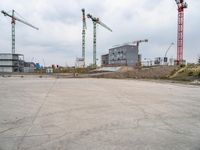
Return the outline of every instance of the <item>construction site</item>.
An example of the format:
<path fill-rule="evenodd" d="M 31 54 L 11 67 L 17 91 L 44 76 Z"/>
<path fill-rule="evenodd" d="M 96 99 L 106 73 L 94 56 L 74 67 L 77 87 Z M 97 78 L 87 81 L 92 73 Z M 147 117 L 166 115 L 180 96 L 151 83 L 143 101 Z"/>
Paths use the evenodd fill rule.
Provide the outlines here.
<path fill-rule="evenodd" d="M 151 40 L 147 39 L 141 40 L 136 40 L 131 42 L 127 42 L 122 44 L 115 45 L 108 49 L 107 53 L 102 55 L 97 59 L 97 26 L 102 27 L 108 31 L 112 32 L 112 29 L 109 27 L 98 18 L 88 13 L 86 13 L 85 9 L 81 9 L 82 17 L 82 51 L 81 57 L 76 57 L 74 65 L 70 66 L 63 66 L 58 64 L 46 65 L 43 58 L 42 63 L 36 62 L 33 61 L 34 57 L 29 61 L 24 60 L 24 54 L 19 54 L 15 52 L 16 47 L 15 32 L 15 26 L 16 22 L 24 24 L 34 29 L 39 30 L 39 28 L 34 26 L 26 21 L 16 16 L 15 10 L 12 10 L 12 15 L 3 10 L 1 11 L 4 16 L 11 19 L 11 28 L 12 42 L 11 40 L 12 49 L 11 53 L 0 53 L 0 74 L 3 76 L 22 75 L 35 75 L 44 76 L 49 75 L 63 77 L 86 77 L 121 78 L 134 78 L 167 79 L 173 79 L 183 81 L 195 82 L 199 83 L 200 73 L 200 66 L 199 68 L 200 56 L 196 61 L 196 63 L 191 63 L 185 60 L 183 56 L 184 46 L 184 42 L 183 38 L 184 34 L 184 11 L 187 7 L 187 3 L 183 1 L 175 1 L 177 5 L 178 9 L 177 43 L 177 48 L 176 56 L 172 57 L 168 57 L 168 52 L 175 46 L 175 42 L 171 42 L 168 48 L 164 52 L 163 56 L 151 58 L 147 58 L 144 53 L 141 53 L 140 46 L 146 43 L 146 45 L 150 44 Z M 92 21 L 93 27 L 93 42 L 92 63 L 86 64 L 86 40 L 87 30 L 87 25 L 86 20 Z M 96 64 L 99 59 L 101 63 Z"/>
<path fill-rule="evenodd" d="M 142 18 L 138 26 L 142 28 L 129 31 L 128 24 L 123 23 L 128 17 L 128 22 L 135 21 L 130 15 L 129 4 L 138 4 L 139 9 L 145 14 L 143 9 L 151 9 L 139 5 L 144 1 L 130 1 L 115 3 L 108 1 L 100 7 L 100 2 L 88 3 L 88 9 L 83 2 L 58 2 L 36 3 L 31 0 L 29 4 L 18 3 L 14 2 L 17 7 L 12 10 L 7 10 L 12 6 L 9 2 L 1 8 L 0 25 L 2 37 L 0 37 L 0 136 L 0 150 L 147 150 L 200 150 L 200 54 L 200 50 L 195 53 L 195 58 L 188 54 L 194 52 L 194 46 L 190 48 L 190 53 L 188 48 L 190 37 L 193 33 L 187 34 L 193 30 L 184 30 L 184 27 L 190 25 L 184 17 L 185 10 L 190 11 L 187 2 L 183 0 L 176 0 L 169 3 L 177 8 L 176 15 L 176 34 L 174 39 L 164 28 L 162 32 L 153 26 L 151 31 L 146 31 L 142 27 L 153 24 L 153 18 L 151 23 L 144 19 L 141 14 L 134 15 Z M 167 24 L 162 16 L 160 24 L 171 30 L 174 26 Z M 72 4 L 71 9 L 63 11 L 65 15 L 61 14 L 63 8 L 68 3 Z M 127 14 L 117 23 L 117 10 L 122 14 Z M 11 38 L 6 37 L 10 26 L 11 22 Z M 43 24 L 37 18 L 40 13 L 42 20 L 48 24 Z M 149 36 L 158 31 L 157 38 Z M 20 15 L 15 9 L 22 10 L 24 15 Z M 154 46 L 156 42 L 162 43 L 159 47 Z M 65 20 L 64 17 L 68 12 L 70 17 Z M 12 50 L 2 50 L 10 46 Z M 70 60 L 69 64 L 63 64 L 66 60 Z M 43 15 L 45 11 L 49 12 L 47 16 Z M 34 13 L 31 12 L 32 8 L 36 9 Z M 163 33 L 163 39 L 158 36 Z M 105 12 L 99 11 L 101 7 Z M 168 0 L 163 0 L 164 5 Z M 79 7 L 73 7 L 75 3 Z M 69 25 L 64 29 L 65 24 Z"/>

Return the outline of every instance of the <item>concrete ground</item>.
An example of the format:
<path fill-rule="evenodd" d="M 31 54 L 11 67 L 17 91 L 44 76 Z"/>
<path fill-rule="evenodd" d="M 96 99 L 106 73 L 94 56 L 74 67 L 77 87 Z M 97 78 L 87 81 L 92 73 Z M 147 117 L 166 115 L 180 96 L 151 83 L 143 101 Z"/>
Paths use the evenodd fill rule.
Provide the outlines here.
<path fill-rule="evenodd" d="M 54 79 L 48 78 L 44 79 L 36 78 L 0 78 L 0 150 L 200 150 L 200 87 L 196 86 L 166 83 L 158 83 L 146 81 L 128 80 L 100 79 Z"/>

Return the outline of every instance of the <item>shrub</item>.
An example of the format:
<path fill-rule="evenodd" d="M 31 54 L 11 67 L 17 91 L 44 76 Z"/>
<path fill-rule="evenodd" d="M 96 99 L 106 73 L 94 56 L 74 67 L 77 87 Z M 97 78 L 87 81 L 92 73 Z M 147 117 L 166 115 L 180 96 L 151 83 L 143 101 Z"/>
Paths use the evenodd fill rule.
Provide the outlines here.
<path fill-rule="evenodd" d="M 193 76 L 193 72 L 191 70 L 189 73 L 188 71 L 188 76 Z"/>

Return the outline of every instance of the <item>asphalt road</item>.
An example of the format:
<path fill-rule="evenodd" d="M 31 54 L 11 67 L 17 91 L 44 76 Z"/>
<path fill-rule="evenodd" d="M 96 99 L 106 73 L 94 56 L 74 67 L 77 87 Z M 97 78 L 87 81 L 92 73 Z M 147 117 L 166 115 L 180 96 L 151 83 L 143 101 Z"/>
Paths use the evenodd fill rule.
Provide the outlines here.
<path fill-rule="evenodd" d="M 20 78 L 0 78 L 0 150 L 200 150 L 200 87 L 196 86 L 179 84 L 165 83 L 158 83 L 147 81 L 104 79 L 82 79 Z"/>

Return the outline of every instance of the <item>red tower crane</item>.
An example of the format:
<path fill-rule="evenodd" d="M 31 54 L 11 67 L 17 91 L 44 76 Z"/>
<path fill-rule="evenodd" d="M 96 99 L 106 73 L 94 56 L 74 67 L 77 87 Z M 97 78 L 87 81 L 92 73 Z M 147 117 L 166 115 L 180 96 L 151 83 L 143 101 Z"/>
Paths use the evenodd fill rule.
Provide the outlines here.
<path fill-rule="evenodd" d="M 188 7 L 187 3 L 185 2 L 183 1 L 185 0 L 175 0 L 178 7 L 178 23 L 177 38 L 177 65 L 179 65 L 183 60 L 183 34 L 184 18 L 184 9 Z"/>

